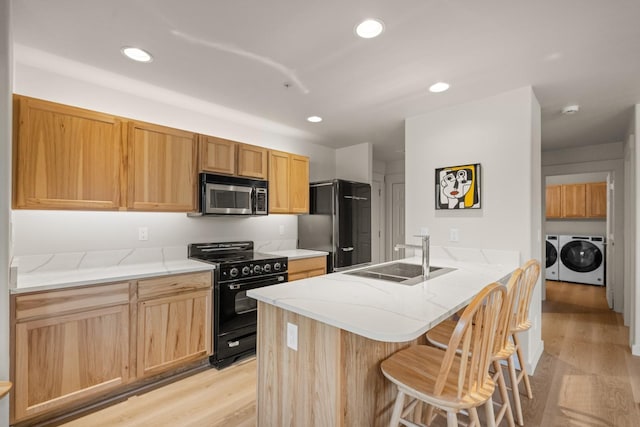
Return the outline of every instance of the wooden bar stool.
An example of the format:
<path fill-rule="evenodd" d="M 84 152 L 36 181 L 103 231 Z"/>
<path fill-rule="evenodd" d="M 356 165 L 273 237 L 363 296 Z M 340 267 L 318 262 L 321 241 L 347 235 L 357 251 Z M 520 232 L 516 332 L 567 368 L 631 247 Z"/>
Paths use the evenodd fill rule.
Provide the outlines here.
<path fill-rule="evenodd" d="M 0 381 L 0 399 L 4 397 L 10 390 L 12 386 L 12 383 L 10 382 L 4 381 Z"/>
<path fill-rule="evenodd" d="M 506 286 L 507 290 L 507 295 L 500 321 L 500 326 L 497 333 L 493 353 L 492 363 L 494 369 L 493 380 L 497 383 L 501 398 L 502 404 L 495 418 L 495 423 L 499 424 L 505 415 L 506 416 L 510 427 L 514 427 L 515 423 L 509 399 L 509 395 L 508 388 L 506 384 L 501 362 L 505 361 L 509 362 L 512 356 L 516 351 L 515 345 L 510 341 L 511 331 L 511 319 L 516 303 L 515 297 L 518 293 L 518 289 L 524 286 L 523 271 L 518 268 L 512 274 Z M 427 332 L 426 336 L 428 343 L 442 349 L 446 349 L 451 336 L 455 330 L 456 322 L 452 320 L 445 320 Z"/>
<path fill-rule="evenodd" d="M 523 286 L 519 287 L 515 296 L 515 304 L 510 333 L 515 349 L 521 371 L 519 375 L 516 374 L 515 366 L 511 358 L 509 358 L 509 366 L 511 385 L 518 424 L 524 425 L 519 389 L 520 382 L 524 381 L 525 389 L 528 398 L 532 400 L 533 396 L 527 372 L 526 373 L 525 362 L 517 334 L 526 331 L 531 328 L 531 323 L 529 319 L 529 312 L 533 291 L 539 278 L 540 270 L 540 263 L 534 259 L 530 259 L 522 268 L 523 271 L 522 276 Z"/>
<path fill-rule="evenodd" d="M 430 423 L 433 406 L 447 413 L 447 427 L 457 427 L 457 413 L 463 410 L 468 410 L 472 426 L 480 424 L 476 407 L 484 405 L 488 422 L 491 427 L 495 426 L 492 397 L 496 385 L 488 370 L 492 360 L 496 334 L 498 330 L 504 302 L 507 296 L 505 286 L 493 282 L 481 290 L 467 307 L 457 323 L 446 350 L 424 345 L 416 345 L 397 352 L 381 363 L 383 375 L 397 386 L 398 391 L 391 419 L 390 426 L 395 427 L 402 423 L 406 425 L 415 425 L 405 417 L 410 416 L 418 403 L 423 402 L 430 405 L 428 413 Z M 405 407 L 405 397 L 412 399 Z"/>

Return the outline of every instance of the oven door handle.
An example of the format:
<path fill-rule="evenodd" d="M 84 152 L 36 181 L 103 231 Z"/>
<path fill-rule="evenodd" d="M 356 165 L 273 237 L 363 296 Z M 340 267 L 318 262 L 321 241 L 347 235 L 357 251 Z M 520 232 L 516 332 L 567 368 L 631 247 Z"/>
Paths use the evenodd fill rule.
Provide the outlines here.
<path fill-rule="evenodd" d="M 243 289 L 248 289 L 246 290 L 253 289 L 268 286 L 279 283 L 286 282 L 287 280 L 285 274 L 281 274 L 271 278 L 268 283 L 262 282 L 240 283 L 236 283 L 228 284 L 224 285 L 228 290 L 235 291 Z"/>

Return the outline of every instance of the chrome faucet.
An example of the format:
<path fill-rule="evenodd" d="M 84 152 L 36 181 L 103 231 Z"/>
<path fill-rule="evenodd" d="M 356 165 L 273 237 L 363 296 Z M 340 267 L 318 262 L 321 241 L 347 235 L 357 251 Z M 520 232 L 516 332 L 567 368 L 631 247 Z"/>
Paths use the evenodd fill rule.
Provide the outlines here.
<path fill-rule="evenodd" d="M 430 238 L 428 234 L 422 235 L 415 235 L 414 237 L 422 237 L 422 245 L 406 244 L 396 244 L 394 247 L 394 251 L 404 248 L 417 248 L 422 250 L 422 269 L 423 273 L 422 275 L 425 280 L 429 279 L 430 274 L 430 270 L 429 243 Z"/>

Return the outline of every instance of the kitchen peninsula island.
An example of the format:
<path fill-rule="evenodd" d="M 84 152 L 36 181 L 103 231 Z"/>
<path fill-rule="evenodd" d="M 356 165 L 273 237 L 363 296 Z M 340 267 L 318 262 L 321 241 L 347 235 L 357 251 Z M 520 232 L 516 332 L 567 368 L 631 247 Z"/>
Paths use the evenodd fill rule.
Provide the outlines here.
<path fill-rule="evenodd" d="M 258 300 L 257 387 L 257 426 L 388 426 L 396 390 L 382 375 L 378 364 L 391 354 L 414 343 L 423 342 L 425 332 L 464 306 L 487 284 L 506 279 L 519 264 L 519 253 L 509 251 L 462 250 L 455 251 L 433 247 L 431 265 L 449 267 L 452 271 L 414 285 L 410 285 L 338 273 L 248 291 L 247 295 Z M 402 262 L 420 264 L 420 258 L 408 258 Z"/>

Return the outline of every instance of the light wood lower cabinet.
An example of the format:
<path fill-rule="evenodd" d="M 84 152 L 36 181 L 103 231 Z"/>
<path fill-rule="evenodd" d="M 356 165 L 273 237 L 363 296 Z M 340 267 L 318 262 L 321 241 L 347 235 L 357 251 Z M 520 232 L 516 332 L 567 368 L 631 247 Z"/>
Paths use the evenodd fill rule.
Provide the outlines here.
<path fill-rule="evenodd" d="M 13 360 L 15 372 L 14 377 L 14 417 L 17 421 L 50 411 L 71 403 L 86 400 L 122 386 L 129 381 L 129 283 L 116 284 L 84 288 L 74 296 L 73 291 L 48 292 L 16 297 L 16 320 Z"/>
<path fill-rule="evenodd" d="M 302 259 L 290 260 L 288 266 L 288 282 L 322 275 L 326 274 L 326 256 L 322 256 L 320 257 L 306 258 Z"/>
<path fill-rule="evenodd" d="M 68 410 L 120 392 L 126 387 L 135 387 L 135 383 L 159 374 L 174 370 L 208 356 L 211 352 L 212 304 L 212 273 L 207 271 L 146 279 L 139 281 L 72 288 L 61 290 L 15 295 L 12 300 L 13 333 L 12 352 L 12 380 L 15 386 L 13 393 L 12 423 L 36 418 L 41 419 L 50 413 Z"/>
<path fill-rule="evenodd" d="M 154 279 L 143 281 L 138 284 L 137 331 L 137 376 L 146 377 L 163 372 L 190 361 L 205 357 L 211 353 L 212 320 L 212 309 L 211 272 L 174 277 Z M 163 296 L 152 297 L 159 294 Z"/>

